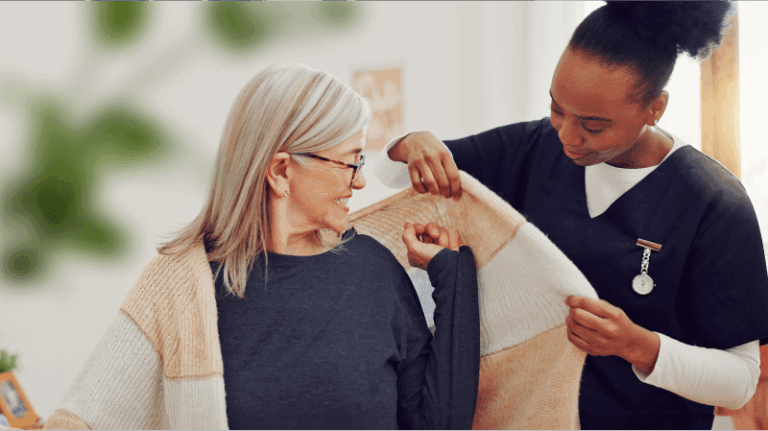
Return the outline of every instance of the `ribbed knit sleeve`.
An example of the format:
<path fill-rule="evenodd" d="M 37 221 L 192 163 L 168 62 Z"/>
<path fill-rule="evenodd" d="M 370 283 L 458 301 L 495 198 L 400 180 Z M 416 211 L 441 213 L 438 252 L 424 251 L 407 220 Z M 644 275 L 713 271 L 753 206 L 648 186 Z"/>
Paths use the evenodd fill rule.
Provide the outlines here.
<path fill-rule="evenodd" d="M 145 335 L 128 316 L 120 312 L 66 393 L 53 416 L 46 421 L 45 429 L 169 429 L 163 402 L 162 364 L 159 356 Z"/>
<path fill-rule="evenodd" d="M 458 252 L 445 249 L 433 258 L 427 269 L 431 283 L 435 288 L 433 296 L 436 305 L 435 316 L 435 334 L 431 342 L 408 346 L 408 360 L 398 369 L 398 391 L 400 398 L 398 413 L 398 421 L 401 428 L 422 429 L 471 429 L 477 396 L 480 358 L 480 329 L 478 305 L 477 276 L 474 256 L 470 248 L 465 246 Z"/>
<path fill-rule="evenodd" d="M 46 427 L 52 429 L 82 428 L 101 429 L 227 429 L 221 355 L 216 327 L 216 307 L 212 275 L 204 248 L 201 242 L 179 255 L 158 255 L 148 265 L 123 302 L 117 317 L 69 388 L 55 413 L 46 423 Z"/>

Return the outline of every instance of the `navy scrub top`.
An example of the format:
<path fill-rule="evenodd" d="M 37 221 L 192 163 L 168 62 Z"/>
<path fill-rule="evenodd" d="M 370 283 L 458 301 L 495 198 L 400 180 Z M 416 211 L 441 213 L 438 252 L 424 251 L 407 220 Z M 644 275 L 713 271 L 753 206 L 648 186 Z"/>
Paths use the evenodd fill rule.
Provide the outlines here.
<path fill-rule="evenodd" d="M 727 349 L 758 339 L 764 344 L 768 341 L 768 279 L 762 242 L 754 210 L 739 180 L 717 162 L 690 146 L 686 146 L 671 154 L 660 166 L 620 197 L 602 214 L 594 218 L 589 217 L 585 191 L 585 168 L 577 165 L 564 154 L 561 143 L 548 118 L 537 121 L 508 125 L 465 138 L 446 142 L 458 167 L 476 178 L 508 202 L 550 238 L 582 271 L 601 298 L 622 309 L 635 324 L 688 344 L 710 348 Z M 630 363 L 616 356 L 601 357 L 589 355 L 584 368 L 579 401 L 581 429 L 711 429 L 714 418 L 713 407 L 697 403 L 640 381 L 634 374 Z M 650 294 L 641 296 L 632 289 L 632 279 L 640 273 L 644 248 L 635 245 L 638 238 L 662 244 L 662 251 L 651 253 L 648 273 L 656 285 Z"/>

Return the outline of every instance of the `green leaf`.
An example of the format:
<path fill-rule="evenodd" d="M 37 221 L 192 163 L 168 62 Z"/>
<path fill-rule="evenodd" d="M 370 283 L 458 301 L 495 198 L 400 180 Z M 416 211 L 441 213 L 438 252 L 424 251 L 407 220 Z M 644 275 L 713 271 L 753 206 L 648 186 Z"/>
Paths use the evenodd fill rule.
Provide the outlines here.
<path fill-rule="evenodd" d="M 258 46 L 268 38 L 271 27 L 279 18 L 274 16 L 275 8 L 271 5 L 258 5 L 247 2 L 222 1 L 220 2 L 211 2 L 203 5 L 206 9 L 206 26 L 209 33 L 218 44 L 222 47 L 235 52 L 247 52 Z"/>
<path fill-rule="evenodd" d="M 18 355 L 9 355 L 5 350 L 0 350 L 0 373 L 4 372 L 11 371 L 17 368 L 16 362 Z"/>
<path fill-rule="evenodd" d="M 336 27 L 342 27 L 347 26 L 355 22 L 360 14 L 360 5 L 350 2 L 333 1 L 329 2 L 314 2 L 314 6 L 318 12 L 314 14 L 321 23 Z"/>
<path fill-rule="evenodd" d="M 88 7 L 92 8 L 93 16 L 93 32 L 96 39 L 107 45 L 124 45 L 135 41 L 148 26 L 150 2 L 134 1 L 101 1 L 99 2 L 89 2 Z"/>
<path fill-rule="evenodd" d="M 35 279 L 47 269 L 52 258 L 73 249 L 88 253 L 94 257 L 115 257 L 125 251 L 132 238 L 127 229 L 122 223 L 97 205 L 98 193 L 106 177 L 114 167 L 129 168 L 135 166 L 159 165 L 175 153 L 168 141 L 166 130 L 148 113 L 128 101 L 114 102 L 107 106 L 98 107 L 80 121 L 68 114 L 67 105 L 62 99 L 45 97 L 30 102 L 35 108 L 31 110 L 30 129 L 35 131 L 29 143 L 29 165 L 22 175 L 1 184 L 0 209 L 3 215 L 0 220 L 10 234 L 0 245 L 3 275 L 17 281 Z"/>

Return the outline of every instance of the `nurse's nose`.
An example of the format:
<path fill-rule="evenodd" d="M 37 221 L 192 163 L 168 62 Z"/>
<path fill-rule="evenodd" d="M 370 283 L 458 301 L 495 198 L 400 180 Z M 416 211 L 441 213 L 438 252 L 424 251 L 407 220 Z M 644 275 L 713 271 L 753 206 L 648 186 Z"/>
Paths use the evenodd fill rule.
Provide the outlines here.
<path fill-rule="evenodd" d="M 562 143 L 567 146 L 574 147 L 581 145 L 582 140 L 578 133 L 576 129 L 579 125 L 576 125 L 574 120 L 565 119 L 562 123 L 560 128 L 558 132 L 558 136 Z"/>

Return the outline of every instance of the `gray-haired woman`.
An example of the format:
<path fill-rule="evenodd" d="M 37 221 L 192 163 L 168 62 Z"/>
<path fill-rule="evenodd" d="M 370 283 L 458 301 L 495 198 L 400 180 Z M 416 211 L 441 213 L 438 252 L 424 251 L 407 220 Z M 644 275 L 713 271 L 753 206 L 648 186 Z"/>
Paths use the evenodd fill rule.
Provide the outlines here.
<path fill-rule="evenodd" d="M 425 226 L 406 224 L 403 236 L 412 265 L 426 269 L 435 288 L 435 335 L 430 333 L 411 280 L 391 252 L 372 238 L 347 229 L 347 200 L 366 184 L 362 172 L 365 131 L 371 113 L 367 103 L 349 87 L 328 74 L 297 65 L 277 65 L 258 73 L 240 94 L 232 109 L 218 154 L 214 184 L 201 214 L 174 239 L 165 244 L 123 303 L 117 318 L 47 424 L 48 428 L 152 428 L 315 429 L 470 428 L 473 420 L 479 368 L 479 327 L 476 272 L 472 250 L 462 245 L 458 232 L 434 226 L 440 234 L 427 235 Z"/>

